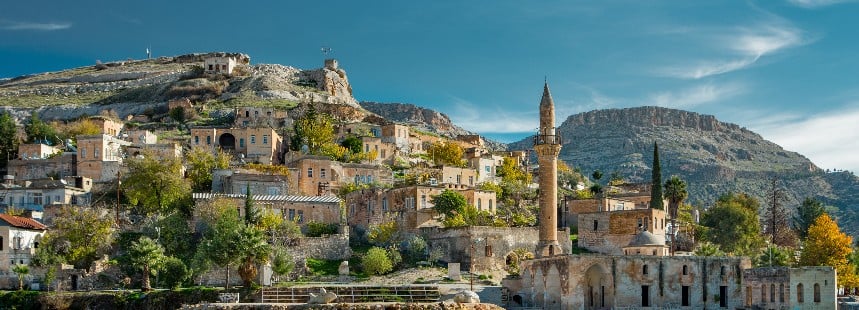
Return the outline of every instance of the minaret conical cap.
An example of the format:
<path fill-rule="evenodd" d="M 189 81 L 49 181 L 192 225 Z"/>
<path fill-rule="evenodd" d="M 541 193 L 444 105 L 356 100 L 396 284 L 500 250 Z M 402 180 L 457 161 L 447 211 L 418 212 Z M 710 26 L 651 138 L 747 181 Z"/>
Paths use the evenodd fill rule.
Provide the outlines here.
<path fill-rule="evenodd" d="M 553 108 L 554 104 L 551 95 L 548 84 L 546 81 L 544 84 L 544 89 L 540 105 L 541 108 L 549 106 Z"/>

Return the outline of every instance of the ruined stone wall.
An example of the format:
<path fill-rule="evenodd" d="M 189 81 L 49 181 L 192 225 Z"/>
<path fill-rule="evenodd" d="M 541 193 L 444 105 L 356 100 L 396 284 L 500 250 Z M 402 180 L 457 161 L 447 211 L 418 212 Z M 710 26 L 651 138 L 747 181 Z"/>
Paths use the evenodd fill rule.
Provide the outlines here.
<path fill-rule="evenodd" d="M 465 269 L 470 270 L 473 256 L 475 272 L 481 272 L 498 271 L 506 269 L 506 261 L 509 255 L 518 249 L 524 249 L 532 254 L 535 250 L 538 242 L 538 231 L 536 227 L 490 227 L 478 226 L 476 227 L 439 228 L 422 228 L 420 232 L 428 243 L 430 250 L 438 248 L 445 254 L 440 260 L 444 262 L 460 263 Z M 571 243 L 568 238 L 570 230 L 565 229 L 558 231 L 560 245 L 564 253 L 571 253 Z M 470 255 L 472 242 L 474 246 L 474 256 Z"/>
<path fill-rule="evenodd" d="M 15 159 L 8 161 L 8 174 L 15 176 L 16 180 L 27 180 L 45 178 L 55 174 L 61 177 L 77 175 L 77 159 L 74 153 L 69 153 L 49 159 L 23 160 L 19 160 Z"/>
<path fill-rule="evenodd" d="M 743 305 L 742 270 L 752 267 L 749 258 L 680 257 L 581 255 L 566 255 L 525 261 L 522 265 L 521 277 L 518 281 L 508 281 L 512 298 L 524 300 L 522 306 L 539 307 L 546 309 L 578 309 L 588 307 L 644 307 L 644 294 L 650 307 L 656 307 L 672 305 L 681 307 L 685 291 L 688 307 L 699 308 L 722 308 L 721 301 L 728 308 L 735 308 Z"/>
<path fill-rule="evenodd" d="M 289 247 L 287 251 L 297 261 L 302 261 L 307 258 L 311 258 L 329 260 L 346 260 L 353 254 L 349 245 L 349 235 L 346 233 L 340 234 L 328 235 L 320 237 L 306 237 L 300 238 L 296 244 Z"/>

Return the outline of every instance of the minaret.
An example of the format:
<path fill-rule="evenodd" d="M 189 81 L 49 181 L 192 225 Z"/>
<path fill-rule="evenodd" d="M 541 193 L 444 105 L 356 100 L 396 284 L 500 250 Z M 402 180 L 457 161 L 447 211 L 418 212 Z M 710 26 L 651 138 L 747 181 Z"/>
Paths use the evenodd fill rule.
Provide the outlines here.
<path fill-rule="evenodd" d="M 557 191 L 557 160 L 561 148 L 560 141 L 560 136 L 556 134 L 554 105 L 547 82 L 545 84 L 540 106 L 540 127 L 534 141 L 534 147 L 539 165 L 539 185 L 540 191 L 539 200 L 540 214 L 539 241 L 536 251 L 536 257 L 545 257 L 562 254 L 557 235 L 557 210 L 558 206 Z"/>

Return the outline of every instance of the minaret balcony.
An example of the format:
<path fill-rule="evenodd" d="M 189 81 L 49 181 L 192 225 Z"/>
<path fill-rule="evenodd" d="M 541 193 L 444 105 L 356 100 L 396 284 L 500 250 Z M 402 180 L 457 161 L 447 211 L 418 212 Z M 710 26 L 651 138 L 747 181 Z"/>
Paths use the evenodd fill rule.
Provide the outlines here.
<path fill-rule="evenodd" d="M 538 134 L 534 136 L 534 145 L 560 145 L 562 140 L 560 135 L 558 134 L 548 135 L 544 135 Z"/>

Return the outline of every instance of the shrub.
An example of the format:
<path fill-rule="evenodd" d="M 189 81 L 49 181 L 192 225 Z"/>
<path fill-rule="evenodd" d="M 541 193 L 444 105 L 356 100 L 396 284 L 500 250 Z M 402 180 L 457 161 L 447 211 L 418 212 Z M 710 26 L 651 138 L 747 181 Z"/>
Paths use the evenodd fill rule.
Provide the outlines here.
<path fill-rule="evenodd" d="M 363 269 L 365 273 L 370 274 L 374 274 L 379 275 L 384 274 L 389 272 L 393 269 L 393 265 L 390 259 L 386 250 L 382 248 L 378 247 L 372 247 L 363 258 L 361 264 Z"/>
<path fill-rule="evenodd" d="M 190 272 L 186 265 L 179 259 L 172 256 L 165 258 L 161 269 L 160 284 L 168 288 L 174 289 L 179 287 L 190 278 Z"/>
<path fill-rule="evenodd" d="M 323 235 L 329 235 L 337 233 L 337 224 L 329 224 L 312 221 L 306 225 L 306 231 L 305 235 L 308 237 L 319 237 Z"/>

